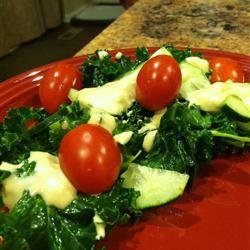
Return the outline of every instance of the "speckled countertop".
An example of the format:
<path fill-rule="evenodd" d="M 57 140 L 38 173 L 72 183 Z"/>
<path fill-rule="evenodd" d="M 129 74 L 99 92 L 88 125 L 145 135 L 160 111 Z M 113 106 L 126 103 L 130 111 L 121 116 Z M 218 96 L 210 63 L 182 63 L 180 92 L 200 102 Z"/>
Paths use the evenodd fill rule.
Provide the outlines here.
<path fill-rule="evenodd" d="M 250 0 L 226 0 L 222 1 L 214 0 L 192 0 L 188 1 L 178 0 L 139 0 L 101 33 L 78 52 L 77 55 L 91 53 L 98 49 L 114 49 L 144 46 L 160 46 L 167 43 L 171 43 L 175 46 L 188 46 L 193 47 L 217 49 L 250 55 Z"/>

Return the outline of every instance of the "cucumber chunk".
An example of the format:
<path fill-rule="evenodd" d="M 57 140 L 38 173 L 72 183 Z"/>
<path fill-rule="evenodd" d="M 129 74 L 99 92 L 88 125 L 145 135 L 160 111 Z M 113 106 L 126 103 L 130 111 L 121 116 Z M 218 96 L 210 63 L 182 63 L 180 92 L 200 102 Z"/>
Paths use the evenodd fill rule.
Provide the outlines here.
<path fill-rule="evenodd" d="M 250 111 L 249 107 L 245 105 L 243 101 L 239 98 L 237 96 L 231 95 L 226 98 L 225 103 L 223 109 L 226 112 L 235 119 L 239 121 L 249 121 L 250 119 Z"/>
<path fill-rule="evenodd" d="M 209 71 L 208 63 L 207 60 L 199 58 L 200 57 L 189 57 L 180 63 L 180 67 L 182 75 L 182 83 L 180 91 L 180 95 L 186 100 L 190 92 L 197 90 L 204 89 L 210 86 L 211 85 L 206 75 Z"/>
<path fill-rule="evenodd" d="M 180 173 L 173 171 L 153 168 L 131 163 L 128 168 L 122 175 L 123 181 L 123 187 L 128 188 L 134 188 L 135 190 L 140 192 L 140 196 L 135 201 L 134 207 L 138 209 L 143 209 L 157 206 L 162 205 L 181 196 L 185 188 L 189 178 L 189 175 Z"/>
<path fill-rule="evenodd" d="M 237 121 L 237 124 L 239 128 L 245 131 L 250 132 L 250 122 L 245 122 Z"/>

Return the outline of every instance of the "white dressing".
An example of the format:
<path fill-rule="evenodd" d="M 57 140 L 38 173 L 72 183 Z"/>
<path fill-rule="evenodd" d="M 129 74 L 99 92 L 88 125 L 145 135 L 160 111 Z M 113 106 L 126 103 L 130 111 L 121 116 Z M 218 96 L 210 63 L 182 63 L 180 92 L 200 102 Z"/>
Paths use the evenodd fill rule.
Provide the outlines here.
<path fill-rule="evenodd" d="M 116 126 L 116 121 L 115 117 L 110 114 L 99 109 L 93 108 L 92 108 L 90 112 L 90 118 L 88 121 L 89 124 L 96 124 L 101 126 L 106 129 L 111 133 L 112 133 Z"/>
<path fill-rule="evenodd" d="M 157 130 L 153 130 L 148 132 L 147 133 L 144 138 L 143 143 L 143 145 L 142 145 L 145 152 L 149 152 L 152 148 L 155 138 L 156 134 L 157 134 Z"/>
<path fill-rule="evenodd" d="M 99 240 L 104 238 L 105 236 L 105 224 L 103 220 L 102 220 L 98 214 L 95 214 L 94 219 L 93 217 L 93 221 L 95 225 L 97 236 L 96 234 L 96 239 Z"/>
<path fill-rule="evenodd" d="M 167 109 L 168 108 L 163 108 L 163 109 L 156 111 L 152 118 L 151 118 L 149 123 L 145 124 L 139 131 L 139 133 L 143 133 L 148 131 L 155 130 L 159 128 L 161 119 L 162 117 L 165 113 Z"/>
<path fill-rule="evenodd" d="M 122 145 L 123 145 L 127 144 L 130 140 L 133 134 L 133 131 L 126 131 L 115 135 L 114 138 L 116 142 Z"/>
<path fill-rule="evenodd" d="M 76 198 L 77 192 L 75 188 L 71 184 L 60 169 L 58 157 L 52 155 L 48 153 L 35 151 L 30 153 L 29 162 L 34 161 L 36 162 L 36 166 L 33 173 L 29 176 L 21 177 L 17 177 L 14 172 L 18 168 L 22 166 L 22 163 L 17 165 L 4 162 L 0 165 L 0 169 L 12 172 L 12 174 L 2 182 L 3 187 L 2 192 L 4 204 L 9 208 L 12 209 L 20 198 L 25 190 L 29 190 L 30 194 L 33 195 L 40 194 L 45 201 L 47 205 L 51 205 L 61 209 L 63 209 L 68 205 Z"/>
<path fill-rule="evenodd" d="M 194 91 L 190 92 L 187 97 L 187 99 L 190 103 L 190 105 L 195 104 L 199 106 L 201 110 L 208 111 L 216 111 L 220 109 L 224 104 L 226 98 L 231 95 L 236 96 L 242 100 L 244 104 L 250 108 L 250 102 L 249 98 L 250 94 L 250 84 L 248 83 L 234 83 L 230 81 L 226 81 L 228 82 L 220 82 L 214 83 L 207 88 Z"/>
<path fill-rule="evenodd" d="M 99 50 L 97 53 L 99 58 L 101 59 L 99 60 L 103 60 L 105 57 L 109 56 L 109 53 L 105 50 Z"/>

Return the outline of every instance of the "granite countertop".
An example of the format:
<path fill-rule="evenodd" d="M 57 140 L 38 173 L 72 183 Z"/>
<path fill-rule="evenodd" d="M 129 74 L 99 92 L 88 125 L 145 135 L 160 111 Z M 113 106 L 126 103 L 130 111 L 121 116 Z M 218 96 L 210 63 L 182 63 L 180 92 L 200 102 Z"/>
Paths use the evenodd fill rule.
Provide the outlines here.
<path fill-rule="evenodd" d="M 193 0 L 189 1 L 177 0 L 139 0 L 123 14 L 119 17 L 101 33 L 78 52 L 77 55 L 91 53 L 98 49 L 111 49 L 128 48 L 142 46 L 160 46 L 167 43 L 173 44 L 174 46 L 208 48 L 228 51 L 250 55 L 250 0 L 226 0 L 222 1 L 214 0 Z"/>

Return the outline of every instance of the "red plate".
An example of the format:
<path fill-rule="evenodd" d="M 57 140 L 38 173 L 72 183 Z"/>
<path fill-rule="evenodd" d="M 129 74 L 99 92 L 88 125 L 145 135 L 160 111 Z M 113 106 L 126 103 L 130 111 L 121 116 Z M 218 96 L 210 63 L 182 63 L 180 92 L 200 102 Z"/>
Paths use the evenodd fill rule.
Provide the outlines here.
<path fill-rule="evenodd" d="M 250 153 L 245 155 L 229 157 L 226 159 L 218 159 L 211 161 L 196 181 L 192 190 L 185 193 L 180 199 L 167 205 L 154 209 L 146 211 L 140 222 L 130 225 L 116 227 L 103 243 L 106 245 L 108 250 L 183 250 L 250 250 Z M 56 62 L 24 73 L 3 82 L 0 86 L 0 121 L 4 118 L 8 109 L 12 107 L 17 107 L 21 105 L 39 106 L 38 91 L 39 79 L 41 79 L 46 71 L 56 63 Z M 201 49 L 194 49 L 202 52 L 207 59 L 216 56 L 224 56 L 232 58 L 238 61 L 241 65 L 245 73 L 246 81 L 250 81 L 250 57 L 244 55 L 227 52 Z M 78 67 L 86 59 L 86 55 L 63 60 Z M 122 49 L 123 54 L 133 57 L 134 53 L 134 49 Z M 149 48 L 150 53 L 157 49 L 155 48 Z M 110 53 L 114 55 L 119 51 L 115 50 Z"/>

